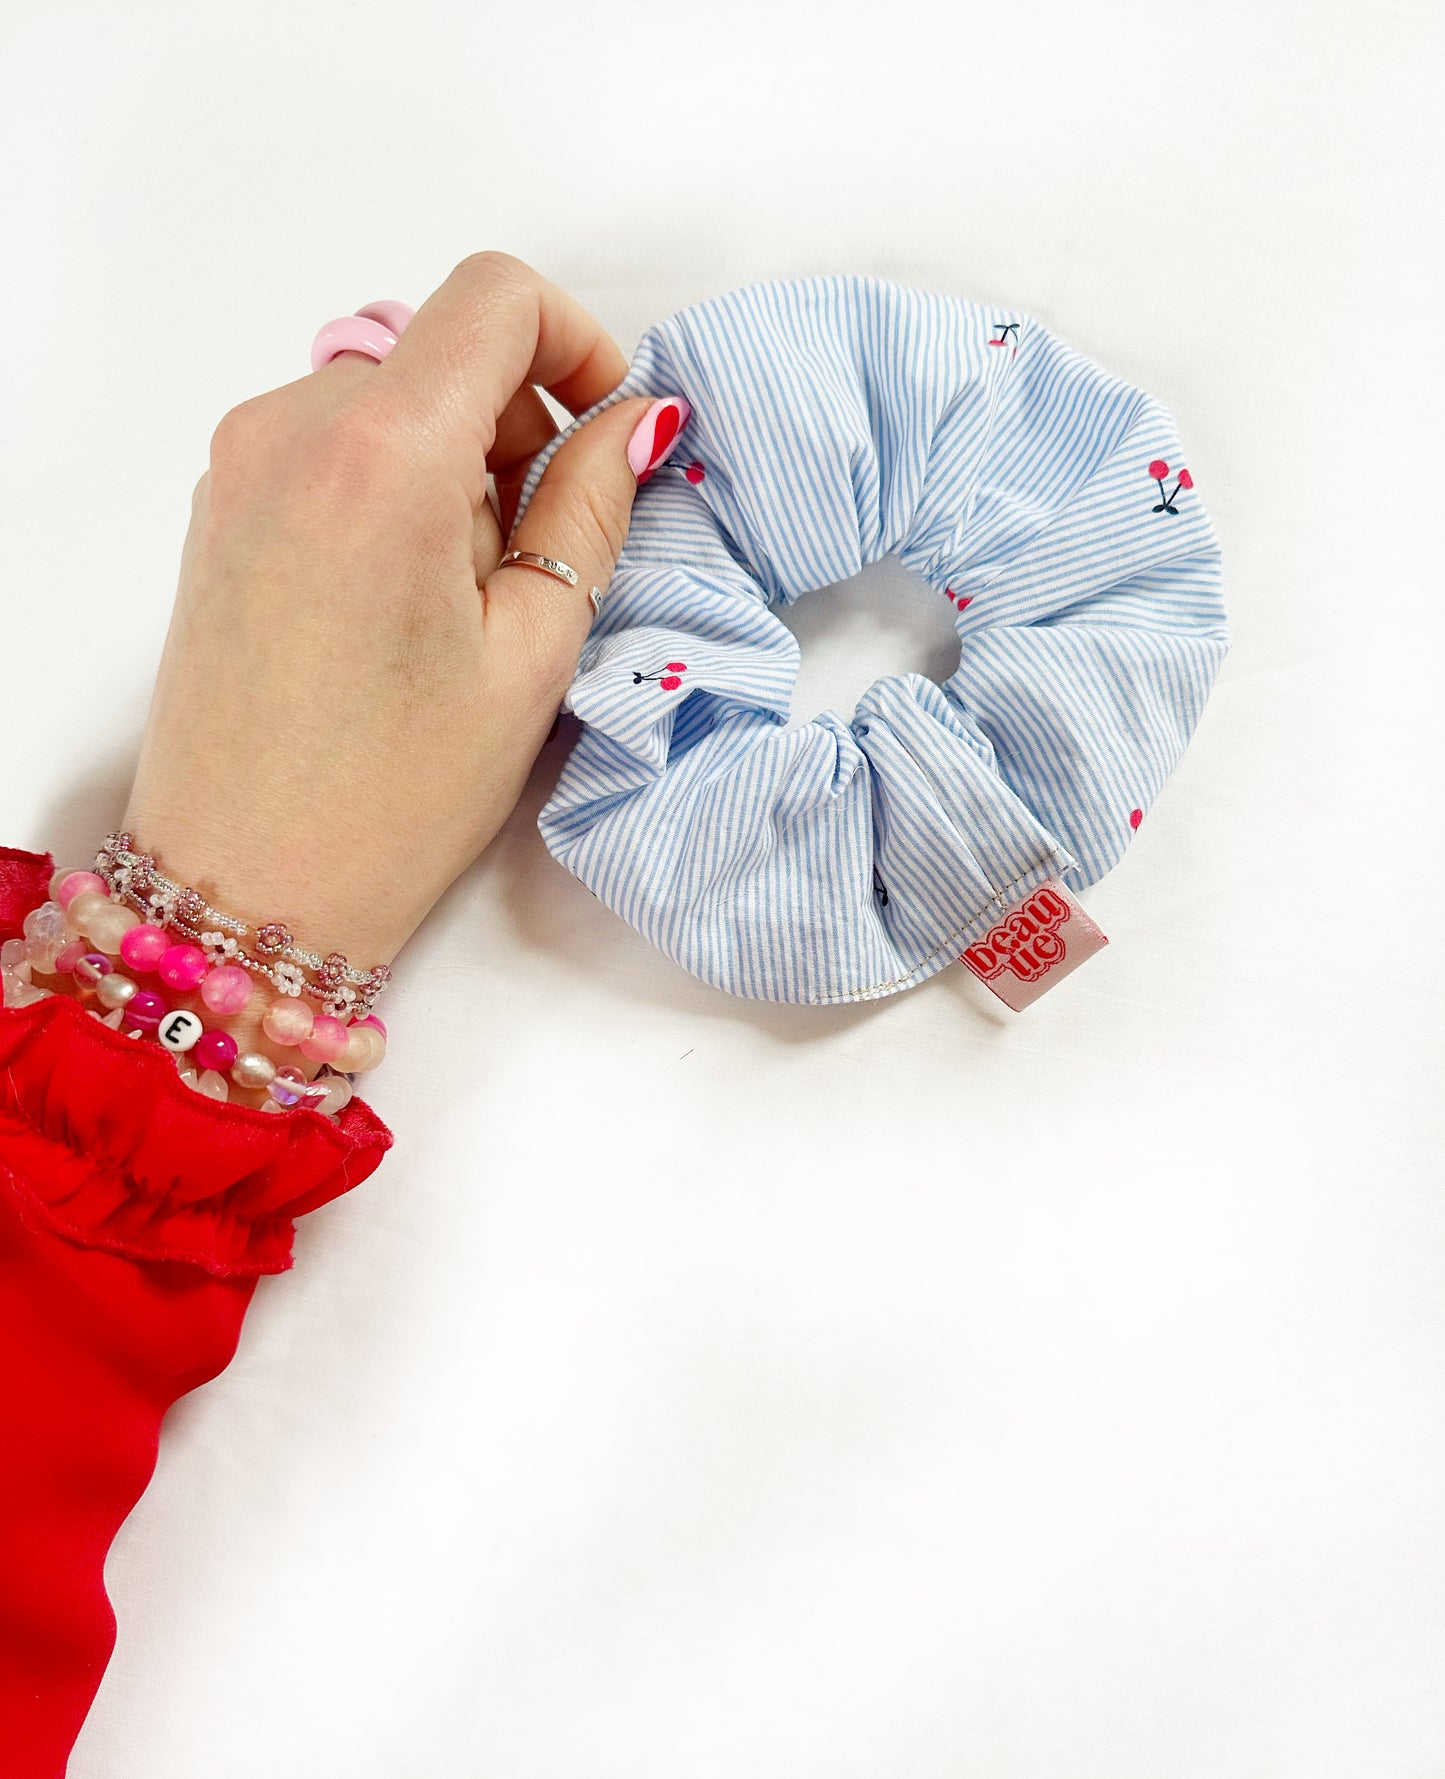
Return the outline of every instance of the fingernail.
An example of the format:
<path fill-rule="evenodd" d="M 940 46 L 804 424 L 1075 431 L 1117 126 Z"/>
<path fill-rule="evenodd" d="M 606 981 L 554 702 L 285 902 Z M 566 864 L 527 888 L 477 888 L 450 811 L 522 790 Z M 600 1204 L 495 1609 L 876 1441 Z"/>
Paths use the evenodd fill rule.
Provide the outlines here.
<path fill-rule="evenodd" d="M 627 458 L 639 485 L 646 481 L 673 451 L 691 415 L 691 406 L 684 397 L 676 396 L 661 399 L 653 403 L 644 414 L 630 437 L 627 449 Z"/>

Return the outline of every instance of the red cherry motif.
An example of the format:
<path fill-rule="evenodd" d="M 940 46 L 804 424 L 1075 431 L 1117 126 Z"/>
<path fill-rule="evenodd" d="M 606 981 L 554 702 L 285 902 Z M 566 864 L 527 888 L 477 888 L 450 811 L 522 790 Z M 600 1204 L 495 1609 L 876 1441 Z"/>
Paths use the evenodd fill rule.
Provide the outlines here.
<path fill-rule="evenodd" d="M 646 674 L 634 671 L 634 685 L 651 682 L 658 684 L 661 689 L 671 692 L 677 690 L 682 683 L 680 676 L 687 671 L 687 664 L 679 661 L 669 661 L 660 673 Z"/>
<path fill-rule="evenodd" d="M 1138 830 L 1143 818 L 1143 811 L 1139 808 L 1135 808 L 1130 812 L 1129 820 L 1131 828 Z"/>
<path fill-rule="evenodd" d="M 701 483 L 705 476 L 704 466 L 700 462 L 694 461 L 686 465 L 683 472 L 689 483 L 696 485 Z"/>
<path fill-rule="evenodd" d="M 945 595 L 960 612 L 970 603 L 973 596 L 969 595 L 957 595 L 951 587 L 945 587 Z"/>
<path fill-rule="evenodd" d="M 1155 514 L 1168 513 L 1177 517 L 1179 508 L 1174 504 L 1180 491 L 1193 488 L 1193 478 L 1187 468 L 1182 468 L 1177 472 L 1176 487 L 1172 490 L 1165 490 L 1165 480 L 1170 472 L 1168 463 L 1162 459 L 1153 459 L 1148 466 L 1148 473 L 1158 483 L 1160 499 L 1152 509 Z"/>

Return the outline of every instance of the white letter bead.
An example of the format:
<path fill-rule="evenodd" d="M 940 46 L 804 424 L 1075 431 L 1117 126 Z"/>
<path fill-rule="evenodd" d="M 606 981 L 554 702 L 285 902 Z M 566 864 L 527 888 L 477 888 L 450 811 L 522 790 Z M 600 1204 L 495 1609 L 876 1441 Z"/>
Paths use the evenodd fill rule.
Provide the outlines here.
<path fill-rule="evenodd" d="M 189 1052 L 198 1042 L 205 1030 L 203 1022 L 194 1012 L 177 1010 L 168 1014 L 162 1021 L 156 1034 L 163 1046 L 173 1053 Z"/>

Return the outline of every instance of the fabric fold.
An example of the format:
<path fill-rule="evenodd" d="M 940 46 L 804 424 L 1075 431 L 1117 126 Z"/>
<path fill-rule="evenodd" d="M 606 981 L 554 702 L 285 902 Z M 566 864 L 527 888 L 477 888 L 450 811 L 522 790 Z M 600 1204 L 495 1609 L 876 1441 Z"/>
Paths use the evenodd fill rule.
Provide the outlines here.
<path fill-rule="evenodd" d="M 366 1103 L 355 1097 L 336 1120 L 304 1107 L 283 1116 L 214 1101 L 187 1088 L 169 1054 L 102 1025 L 73 997 L 57 994 L 24 1007 L 0 1010 L 0 1179 L 18 1199 L 26 1216 L 74 1242 L 137 1258 L 186 1262 L 222 1277 L 278 1272 L 290 1266 L 295 1220 L 358 1185 L 374 1171 L 393 1138 Z M 53 864 L 48 857 L 0 849 L 0 938 L 15 937 L 28 910 L 44 899 Z"/>

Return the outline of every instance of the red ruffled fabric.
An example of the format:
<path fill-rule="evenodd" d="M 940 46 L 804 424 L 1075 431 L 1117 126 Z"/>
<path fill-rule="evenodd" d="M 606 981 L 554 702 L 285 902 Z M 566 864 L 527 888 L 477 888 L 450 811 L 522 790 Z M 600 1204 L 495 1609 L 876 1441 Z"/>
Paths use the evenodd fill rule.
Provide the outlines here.
<path fill-rule="evenodd" d="M 187 1262 L 221 1278 L 285 1271 L 291 1264 L 295 1219 L 358 1185 L 374 1171 L 393 1138 L 365 1102 L 355 1098 L 335 1121 L 305 1108 L 281 1117 L 212 1101 L 186 1087 L 169 1055 L 104 1026 L 72 997 L 58 995 L 0 1013 L 0 1181 L 19 1199 L 27 1217 L 76 1243 L 140 1259 Z M 51 858 L 0 847 L 0 941 L 19 935 L 25 914 L 47 897 Z"/>

